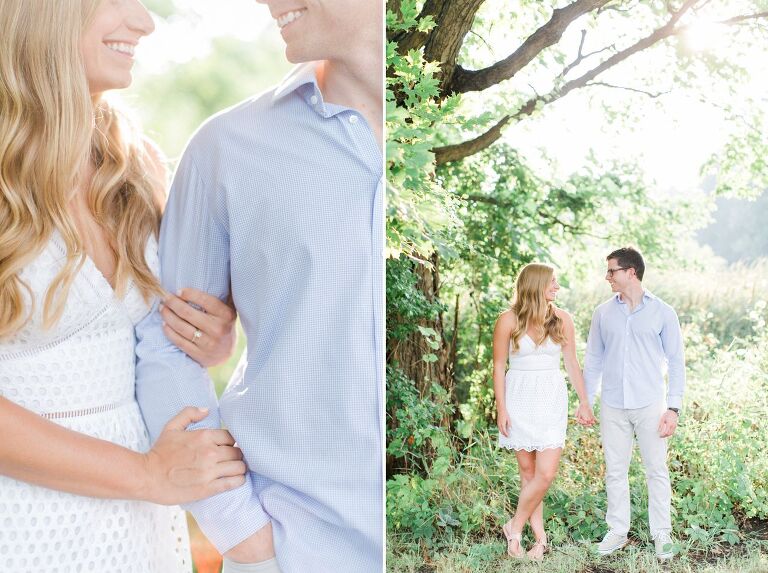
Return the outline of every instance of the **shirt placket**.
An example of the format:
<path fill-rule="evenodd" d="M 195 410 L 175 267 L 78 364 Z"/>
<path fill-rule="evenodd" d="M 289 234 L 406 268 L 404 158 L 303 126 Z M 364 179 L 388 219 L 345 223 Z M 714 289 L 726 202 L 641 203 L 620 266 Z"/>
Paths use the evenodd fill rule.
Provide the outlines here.
<path fill-rule="evenodd" d="M 630 313 L 628 304 L 626 307 L 625 322 L 623 348 L 622 384 L 623 392 L 623 405 L 625 409 L 636 407 L 637 401 L 637 397 L 630 380 L 633 374 L 638 374 L 630 372 L 629 363 L 630 353 L 629 348 L 633 332 L 633 325 L 638 319 L 637 315 L 644 307 L 644 303 L 642 300 L 639 305 Z M 643 383 L 642 379 L 634 380 L 635 385 Z"/>

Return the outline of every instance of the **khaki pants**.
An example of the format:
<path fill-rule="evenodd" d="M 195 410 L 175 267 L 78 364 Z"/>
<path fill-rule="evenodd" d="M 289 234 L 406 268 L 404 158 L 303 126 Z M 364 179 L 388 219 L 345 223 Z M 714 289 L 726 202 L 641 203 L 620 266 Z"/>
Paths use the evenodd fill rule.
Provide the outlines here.
<path fill-rule="evenodd" d="M 260 562 L 254 563 L 236 563 L 225 558 L 222 573 L 282 573 L 275 558 Z"/>
<path fill-rule="evenodd" d="M 606 522 L 611 531 L 619 535 L 627 535 L 630 525 L 630 497 L 628 475 L 634 442 L 633 438 L 636 437 L 645 471 L 648 490 L 649 506 L 649 527 L 653 539 L 662 530 L 671 530 L 671 489 L 667 461 L 667 440 L 659 437 L 658 427 L 661 417 L 666 410 L 666 403 L 662 400 L 646 407 L 637 409 L 618 409 L 605 405 L 601 405 L 601 435 L 606 464 L 606 479 L 607 503 Z"/>

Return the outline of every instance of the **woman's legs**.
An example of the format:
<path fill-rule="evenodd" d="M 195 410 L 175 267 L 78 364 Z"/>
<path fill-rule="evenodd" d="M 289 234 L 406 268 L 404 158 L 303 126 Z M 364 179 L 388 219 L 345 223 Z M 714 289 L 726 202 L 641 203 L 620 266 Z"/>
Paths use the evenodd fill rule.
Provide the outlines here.
<path fill-rule="evenodd" d="M 536 452 L 528 452 L 522 451 L 517 453 L 521 484 L 521 489 L 526 487 L 531 480 L 535 477 Z M 537 540 L 544 538 L 545 536 L 543 517 L 543 501 L 536 508 L 528 521 Z M 522 453 L 528 455 L 518 455 Z"/>
<path fill-rule="evenodd" d="M 562 448 L 544 450 L 536 453 L 523 451 L 517 452 L 518 462 L 523 459 L 521 466 L 528 468 L 530 459 L 534 459 L 534 475 L 521 489 L 516 512 L 511 521 L 510 531 L 515 534 L 521 533 L 525 523 L 531 518 L 532 529 L 540 516 L 541 518 L 541 528 L 539 532 L 534 530 L 538 540 L 544 536 L 538 534 L 543 532 L 543 506 L 542 501 L 556 475 L 562 452 Z M 542 511 L 538 516 L 533 516 L 536 511 Z"/>

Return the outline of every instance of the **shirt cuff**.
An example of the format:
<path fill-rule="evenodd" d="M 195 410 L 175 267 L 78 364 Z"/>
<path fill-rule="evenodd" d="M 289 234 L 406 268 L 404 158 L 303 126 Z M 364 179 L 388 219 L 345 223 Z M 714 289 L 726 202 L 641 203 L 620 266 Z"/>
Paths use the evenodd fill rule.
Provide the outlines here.
<path fill-rule="evenodd" d="M 682 409 L 682 403 L 683 401 L 682 396 L 676 395 L 668 395 L 667 400 L 667 408 L 673 408 Z"/>
<path fill-rule="evenodd" d="M 263 508 L 254 490 L 250 474 L 246 474 L 246 483 L 239 488 L 218 494 L 209 498 L 186 504 L 183 508 L 191 512 L 203 532 L 221 554 L 231 549 L 264 527 L 270 522 L 270 518 Z"/>

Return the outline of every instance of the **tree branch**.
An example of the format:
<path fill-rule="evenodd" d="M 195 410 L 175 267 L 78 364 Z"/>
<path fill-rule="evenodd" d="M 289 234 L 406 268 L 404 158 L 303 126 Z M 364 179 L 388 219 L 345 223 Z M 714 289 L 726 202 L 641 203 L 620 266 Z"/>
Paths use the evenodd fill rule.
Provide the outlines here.
<path fill-rule="evenodd" d="M 460 66 L 457 67 L 448 91 L 456 93 L 465 93 L 471 91 L 481 91 L 504 80 L 509 79 L 531 62 L 535 57 L 545 49 L 557 43 L 568 26 L 575 20 L 581 16 L 606 4 L 611 0 L 577 0 L 569 5 L 559 9 L 554 9 L 551 19 L 529 36 L 513 54 L 489 67 L 479 70 L 467 70 Z"/>
<path fill-rule="evenodd" d="M 500 138 L 502 129 L 510 120 L 512 116 L 506 115 L 488 131 L 473 139 L 457 144 L 440 147 L 433 149 L 437 165 L 441 165 L 453 161 L 457 161 L 474 154 L 488 147 Z"/>
<path fill-rule="evenodd" d="M 595 235 L 586 231 L 578 225 L 567 223 L 563 221 L 553 214 L 547 213 L 542 209 L 537 209 L 536 213 L 543 219 L 560 226 L 573 234 L 583 235 L 605 240 L 609 237 Z M 506 208 L 510 209 L 514 208 L 518 205 L 512 202 L 499 200 L 498 198 L 485 195 L 474 194 L 470 194 L 465 197 L 467 201 L 477 202 L 489 204 L 502 208 Z"/>
<path fill-rule="evenodd" d="M 469 141 L 433 149 L 436 156 L 437 165 L 450 161 L 457 161 L 481 151 L 491 145 L 501 137 L 501 129 L 512 120 L 519 120 L 533 113 L 537 108 L 557 100 L 574 90 L 594 84 L 599 85 L 594 79 L 601 74 L 637 53 L 642 51 L 671 36 L 683 33 L 690 26 L 676 26 L 684 14 L 692 8 L 700 0 L 686 0 L 664 25 L 631 46 L 614 54 L 581 76 L 565 83 L 561 87 L 543 95 L 537 95 L 531 98 L 513 114 L 504 116 L 502 120 L 485 133 Z M 735 16 L 719 23 L 726 25 L 733 25 L 749 20 L 768 18 L 768 11 L 752 14 Z"/>
<path fill-rule="evenodd" d="M 625 8 L 621 8 L 617 6 L 613 6 L 609 4 L 599 8 L 596 12 L 598 15 L 606 11 L 613 11 L 621 13 L 626 13 L 630 12 L 636 6 L 629 6 Z"/>
<path fill-rule="evenodd" d="M 761 12 L 752 14 L 736 16 L 722 21 L 716 22 L 717 24 L 726 25 L 731 25 L 740 23 L 746 21 L 751 20 L 762 19 L 768 17 L 768 11 Z"/>
<path fill-rule="evenodd" d="M 461 143 L 433 149 L 438 165 L 448 161 L 456 161 L 474 154 L 489 146 L 501 137 L 501 128 L 512 119 L 518 120 L 532 114 L 536 108 L 554 101 L 566 95 L 574 89 L 585 87 L 600 74 L 635 54 L 676 33 L 675 26 L 684 13 L 694 5 L 697 0 L 687 0 L 665 25 L 626 49 L 616 53 L 583 75 L 544 95 L 531 98 L 514 114 L 505 116 L 502 121 L 487 132 L 471 140 Z"/>
<path fill-rule="evenodd" d="M 593 81 L 588 84 L 587 83 L 587 87 L 596 86 L 609 87 L 607 88 L 620 89 L 625 90 L 645 95 L 653 99 L 660 97 L 667 94 L 671 93 L 671 90 L 668 90 L 660 92 L 651 92 L 644 90 L 636 88 L 625 86 L 619 86 L 604 82 Z"/>
<path fill-rule="evenodd" d="M 584 54 L 583 53 L 583 49 L 587 31 L 582 29 L 581 34 L 581 39 L 576 58 L 562 70 L 559 76 L 560 78 L 564 78 L 570 71 L 586 59 L 592 56 L 615 48 L 615 44 Z"/>

